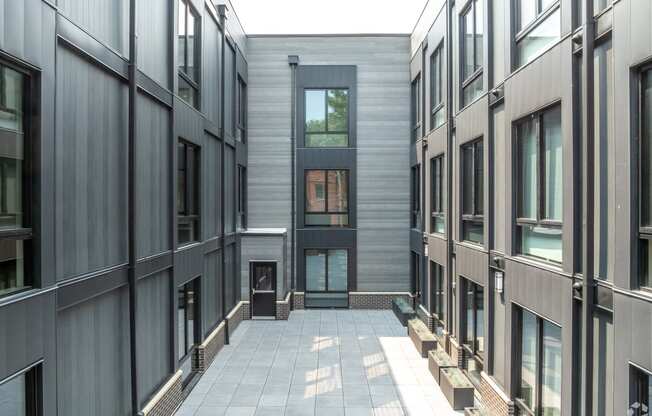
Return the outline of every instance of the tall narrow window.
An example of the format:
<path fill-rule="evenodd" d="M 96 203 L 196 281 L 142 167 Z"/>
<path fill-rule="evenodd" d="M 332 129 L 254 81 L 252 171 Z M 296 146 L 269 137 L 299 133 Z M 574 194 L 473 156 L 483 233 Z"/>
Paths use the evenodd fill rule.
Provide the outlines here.
<path fill-rule="evenodd" d="M 347 89 L 306 89 L 304 98 L 305 112 L 305 147 L 347 147 L 349 142 L 348 124 L 349 112 L 349 93 Z"/>
<path fill-rule="evenodd" d="M 442 125 L 444 121 L 443 86 L 443 81 L 442 77 L 443 71 L 443 40 L 436 48 L 430 58 L 430 105 L 430 126 L 432 130 Z"/>
<path fill-rule="evenodd" d="M 348 170 L 306 170 L 305 175 L 305 224 L 312 226 L 349 226 L 348 201 Z"/>
<path fill-rule="evenodd" d="M 442 234 L 445 232 L 445 222 L 443 190 L 443 184 L 444 154 L 431 159 L 431 228 L 432 232 Z"/>
<path fill-rule="evenodd" d="M 180 360 L 187 356 L 192 350 L 199 338 L 199 304 L 200 300 L 199 291 L 199 277 L 178 288 L 178 358 Z"/>
<path fill-rule="evenodd" d="M 461 15 L 461 20 L 463 41 L 461 42 L 462 72 L 462 107 L 468 105 L 482 94 L 483 88 L 482 74 L 483 70 L 483 0 L 472 0 L 467 8 Z"/>
<path fill-rule="evenodd" d="M 462 236 L 463 240 L 473 242 L 478 244 L 482 244 L 484 240 L 484 218 L 483 214 L 484 192 L 484 172 L 483 145 L 482 138 L 466 144 L 461 147 L 461 169 L 462 179 L 461 183 L 462 209 Z"/>
<path fill-rule="evenodd" d="M 411 168 L 411 228 L 421 229 L 421 215 L 420 211 L 421 205 L 421 169 L 419 164 Z"/>
<path fill-rule="evenodd" d="M 198 147 L 180 139 L 177 146 L 178 153 L 177 186 L 177 197 L 178 241 L 180 245 L 200 240 L 200 232 L 199 223 L 200 217 L 199 213 L 200 199 L 199 187 L 200 171 L 200 151 Z"/>
<path fill-rule="evenodd" d="M 652 373 L 646 371 L 634 366 L 630 366 L 630 398 L 629 409 L 631 412 L 626 414 L 633 416 L 647 416 L 652 414 L 652 408 L 649 407 L 652 405 Z"/>
<path fill-rule="evenodd" d="M 639 185 L 640 189 L 639 216 L 640 256 L 639 287 L 652 290 L 652 68 L 646 68 L 642 71 L 640 83 L 640 133 L 641 141 L 640 148 Z"/>
<path fill-rule="evenodd" d="M 8 380 L 0 384 L 0 414 L 4 416 L 36 416 L 41 414 L 41 395 L 40 391 L 41 377 L 41 367 L 37 366 L 14 376 Z"/>
<path fill-rule="evenodd" d="M 29 123 L 26 115 L 28 107 L 28 77 L 23 73 L 0 63 L 0 140 L 3 144 L 0 154 L 0 296 L 6 295 L 30 288 L 33 285 L 30 264 L 27 260 L 31 246 L 32 233 L 30 211 L 32 204 L 30 190 L 31 179 L 30 158 Z"/>
<path fill-rule="evenodd" d="M 517 54 L 517 60 L 518 66 L 522 66 L 532 60 L 548 47 L 560 38 L 561 28 L 560 18 L 561 14 L 558 0 L 513 0 L 516 2 L 517 14 L 517 32 L 515 39 Z"/>
<path fill-rule="evenodd" d="M 422 106 L 421 102 L 422 98 L 421 91 L 421 80 L 420 75 L 416 75 L 418 76 L 412 81 L 411 90 L 411 105 L 412 133 L 412 137 L 413 141 L 417 141 L 421 136 L 421 116 Z"/>
<path fill-rule="evenodd" d="M 191 5 L 185 0 L 178 0 L 178 86 L 179 96 L 194 107 L 199 109 L 199 79 L 200 57 L 201 47 L 199 43 L 200 23 L 198 15 Z"/>
<path fill-rule="evenodd" d="M 484 287 L 464 278 L 465 288 L 465 292 L 464 305 L 465 309 L 464 332 L 464 345 L 469 354 L 469 358 L 467 361 L 467 372 L 472 381 L 479 386 L 480 380 L 480 373 L 482 370 L 484 351 Z"/>
<path fill-rule="evenodd" d="M 246 209 L 247 201 L 247 170 L 245 166 L 238 165 L 238 193 L 237 226 L 239 229 L 243 229 L 247 227 Z"/>
<path fill-rule="evenodd" d="M 555 262 L 562 262 L 562 213 L 563 183 L 562 160 L 561 116 L 560 106 L 551 109 L 531 116 L 516 125 L 518 145 L 518 171 L 517 177 L 519 181 L 517 227 L 520 253 Z"/>
<path fill-rule="evenodd" d="M 561 328 L 554 324 L 523 309 L 519 309 L 519 327 L 520 341 L 518 345 L 518 355 L 520 362 L 518 398 L 516 400 L 517 405 L 527 414 L 532 414 L 536 416 L 561 416 L 561 390 L 562 370 L 561 365 L 562 359 Z"/>
<path fill-rule="evenodd" d="M 348 288 L 348 251 L 345 249 L 307 249 L 305 253 L 306 281 L 306 290 L 309 292 L 334 292 L 336 293 L 347 292 Z"/>
<path fill-rule="evenodd" d="M 421 293 L 421 258 L 419 254 L 415 252 L 411 251 L 411 262 L 410 266 L 411 280 L 411 290 L 416 296 L 415 300 L 417 304 L 422 304 Z"/>
<path fill-rule="evenodd" d="M 247 116 L 246 112 L 247 100 L 247 90 L 246 85 L 242 79 L 238 76 L 237 80 L 236 101 L 236 139 L 245 143 L 246 139 L 246 130 Z"/>
<path fill-rule="evenodd" d="M 431 300 L 432 310 L 437 319 L 436 324 L 436 332 L 440 334 L 444 327 L 445 319 L 445 303 L 446 299 L 444 281 L 444 273 L 443 266 L 433 262 L 430 262 L 431 266 L 430 270 L 431 282 L 430 291 L 431 289 Z"/>

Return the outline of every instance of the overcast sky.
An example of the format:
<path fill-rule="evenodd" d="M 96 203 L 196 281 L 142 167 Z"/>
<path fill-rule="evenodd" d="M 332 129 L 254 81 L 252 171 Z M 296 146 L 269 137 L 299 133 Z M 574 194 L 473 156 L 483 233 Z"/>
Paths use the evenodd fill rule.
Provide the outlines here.
<path fill-rule="evenodd" d="M 410 33 L 414 26 L 427 0 L 402 0 L 398 3 L 394 0 L 230 0 L 247 34 L 274 34 L 369 33 Z"/>

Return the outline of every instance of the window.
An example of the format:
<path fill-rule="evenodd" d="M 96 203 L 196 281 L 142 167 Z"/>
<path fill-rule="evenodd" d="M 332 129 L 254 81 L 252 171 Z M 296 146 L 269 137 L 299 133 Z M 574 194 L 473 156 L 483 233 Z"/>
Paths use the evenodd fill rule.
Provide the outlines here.
<path fill-rule="evenodd" d="M 445 317 L 445 297 L 444 274 L 443 266 L 440 265 L 434 262 L 430 262 L 431 266 L 430 270 L 431 280 L 431 300 L 432 310 L 437 319 L 436 322 L 435 332 L 440 335 L 444 327 Z"/>
<path fill-rule="evenodd" d="M 517 54 L 517 63 L 519 67 L 531 61 L 545 49 L 559 39 L 561 30 L 560 19 L 561 14 L 558 0 L 514 0 L 518 9 L 517 16 L 517 33 L 515 38 Z"/>
<path fill-rule="evenodd" d="M 200 278 L 196 278 L 178 288 L 178 357 L 180 361 L 191 351 L 198 339 L 199 332 L 199 304 L 200 300 L 199 287 Z"/>
<path fill-rule="evenodd" d="M 445 232 L 445 221 L 443 192 L 443 182 L 444 156 L 443 154 L 431 159 L 431 226 L 432 232 L 442 234 Z"/>
<path fill-rule="evenodd" d="M 562 159 L 561 116 L 560 106 L 532 115 L 517 124 L 516 129 L 518 144 L 518 172 L 516 176 L 519 182 L 518 190 L 517 225 L 518 245 L 520 253 L 555 262 L 562 262 L 562 238 L 563 182 Z"/>
<path fill-rule="evenodd" d="M 639 210 L 640 234 L 640 255 L 639 288 L 652 288 L 652 182 L 652 68 L 646 68 L 642 71 L 640 86 L 640 118 L 641 122 L 640 129 L 641 144 L 639 168 L 640 206 Z"/>
<path fill-rule="evenodd" d="M 432 54 L 430 58 L 430 97 L 431 105 L 430 126 L 432 130 L 442 125 L 444 121 L 443 88 L 443 40 Z"/>
<path fill-rule="evenodd" d="M 421 84 L 420 75 L 418 75 L 413 81 L 411 85 L 411 97 L 412 105 L 411 103 L 412 119 L 412 139 L 416 142 L 421 136 L 420 127 L 421 129 Z"/>
<path fill-rule="evenodd" d="M 36 416 L 41 414 L 40 379 L 40 365 L 25 372 L 19 374 L 6 381 L 0 383 L 0 413 L 4 416 Z"/>
<path fill-rule="evenodd" d="M 410 267 L 411 279 L 411 289 L 415 296 L 415 301 L 417 305 L 422 303 L 421 295 L 422 297 L 422 288 L 421 269 L 420 265 L 421 263 L 421 259 L 419 255 L 415 252 L 411 251 L 411 263 Z"/>
<path fill-rule="evenodd" d="M 348 251 L 345 249 L 310 249 L 305 251 L 306 279 L 306 290 L 313 292 L 346 292 L 348 289 Z"/>
<path fill-rule="evenodd" d="M 464 337 L 464 346 L 470 354 L 467 363 L 467 372 L 470 378 L 475 384 L 479 385 L 480 381 L 480 373 L 482 370 L 482 358 L 484 354 L 484 291 L 483 287 L 467 279 L 463 279 L 465 286 L 465 296 L 464 300 L 465 316 L 463 333 Z"/>
<path fill-rule="evenodd" d="M 533 414 L 537 416 L 557 416 L 561 415 L 562 356 L 561 333 L 560 327 L 525 310 L 519 308 L 519 327 L 518 356 L 520 361 L 518 397 L 516 401 L 517 405 L 528 414 Z"/>
<path fill-rule="evenodd" d="M 468 105 L 482 94 L 483 86 L 482 74 L 483 52 L 483 0 L 472 0 L 466 10 L 462 13 L 461 20 L 461 25 L 463 40 L 461 43 L 462 50 L 461 54 L 462 60 L 462 107 Z"/>
<path fill-rule="evenodd" d="M 306 170 L 305 177 L 305 181 L 306 185 L 305 190 L 305 224 L 313 226 L 349 226 L 348 201 L 348 170 Z"/>
<path fill-rule="evenodd" d="M 348 129 L 348 119 L 349 115 L 348 106 L 348 89 L 305 89 L 305 147 L 347 147 L 349 138 Z"/>
<path fill-rule="evenodd" d="M 200 166 L 200 151 L 199 147 L 191 144 L 180 139 L 177 146 L 178 153 L 177 188 L 177 197 L 178 241 L 179 245 L 200 240 L 200 233 L 199 222 L 200 218 L 199 214 L 200 196 L 199 192 Z"/>
<path fill-rule="evenodd" d="M 24 260 L 29 258 L 30 242 L 33 236 L 31 227 L 30 208 L 32 204 L 30 190 L 31 179 L 30 170 L 30 151 L 28 109 L 29 78 L 23 73 L 0 63 L 0 136 L 3 146 L 0 156 L 0 296 L 6 295 L 31 288 L 33 284 L 30 263 Z"/>
<path fill-rule="evenodd" d="M 652 400 L 652 374 L 635 366 L 630 366 L 631 379 L 630 402 L 629 408 L 632 412 L 626 414 L 634 416 L 648 416 L 652 411 L 650 407 Z"/>
<path fill-rule="evenodd" d="M 199 42 L 200 27 L 198 15 L 188 3 L 187 0 L 179 0 L 178 27 L 178 84 L 179 96 L 194 107 L 199 109 L 199 82 L 200 54 L 201 48 Z"/>
<path fill-rule="evenodd" d="M 247 121 L 246 117 L 247 107 L 247 94 L 246 85 L 242 79 L 238 76 L 237 80 L 236 103 L 236 139 L 245 143 L 246 139 L 246 125 Z"/>
<path fill-rule="evenodd" d="M 247 226 L 246 209 L 247 211 L 247 170 L 245 166 L 238 165 L 238 196 L 237 223 L 237 227 L 244 230 Z"/>
<path fill-rule="evenodd" d="M 414 228 L 421 229 L 421 217 L 420 210 L 421 204 L 420 197 L 421 183 L 420 185 L 421 176 L 421 172 L 420 165 L 417 165 L 411 168 L 411 227 Z"/>
<path fill-rule="evenodd" d="M 462 239 L 466 241 L 482 244 L 484 236 L 483 211 L 483 202 L 484 194 L 483 187 L 484 183 L 483 160 L 483 143 L 481 138 L 462 146 L 461 153 L 462 177 L 461 185 L 462 207 Z"/>

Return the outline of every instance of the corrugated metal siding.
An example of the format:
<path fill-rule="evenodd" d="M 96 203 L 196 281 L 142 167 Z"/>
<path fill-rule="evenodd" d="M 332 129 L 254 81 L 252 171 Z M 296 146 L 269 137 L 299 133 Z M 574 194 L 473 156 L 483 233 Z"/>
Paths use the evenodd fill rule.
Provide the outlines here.
<path fill-rule="evenodd" d="M 171 0 L 137 0 L 138 36 L 138 66 L 141 71 L 163 86 L 171 89 L 170 70 L 169 66 L 170 60 L 170 50 L 169 46 L 170 40 L 170 15 L 173 11 L 173 5 Z"/>
<path fill-rule="evenodd" d="M 277 261 L 277 299 L 283 299 L 285 293 L 288 288 L 285 285 L 285 276 L 284 271 L 286 267 L 284 263 L 284 240 L 282 236 L 248 236 L 242 238 L 241 253 L 241 287 L 242 299 L 248 299 L 250 286 L 249 265 L 251 260 L 264 261 Z"/>
<path fill-rule="evenodd" d="M 117 51 L 124 56 L 128 56 L 129 50 L 128 35 L 129 4 L 128 0 L 58 0 L 59 11 L 69 19 L 99 40 Z"/>

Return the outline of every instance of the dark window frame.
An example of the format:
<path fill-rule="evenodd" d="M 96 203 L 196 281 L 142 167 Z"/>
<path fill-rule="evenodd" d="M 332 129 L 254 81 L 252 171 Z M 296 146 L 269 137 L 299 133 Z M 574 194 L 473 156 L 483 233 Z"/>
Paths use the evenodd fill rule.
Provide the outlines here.
<path fill-rule="evenodd" d="M 482 242 L 478 242 L 469 240 L 462 240 L 477 244 L 483 244 L 485 239 L 484 228 L 484 195 L 485 191 L 484 180 L 484 147 L 483 136 L 472 140 L 461 145 L 461 156 L 460 170 L 461 172 L 459 184 L 460 188 L 461 208 L 462 238 L 464 238 L 464 228 L 466 224 L 481 224 L 483 229 L 483 235 Z M 471 166 L 472 175 L 470 185 L 472 188 L 471 195 L 472 193 L 470 213 L 465 213 L 466 209 L 464 205 L 464 191 L 465 160 L 463 153 L 467 147 L 471 147 L 473 154 L 473 166 Z M 476 186 L 481 182 L 481 187 Z M 478 170 L 478 165 L 482 167 Z M 479 189 L 483 190 L 480 193 Z"/>
<path fill-rule="evenodd" d="M 178 361 L 181 362 L 188 358 L 192 353 L 201 339 L 201 278 L 198 276 L 177 287 L 177 297 L 179 292 L 183 291 L 184 295 L 184 348 L 183 355 L 179 352 L 178 357 Z M 188 293 L 191 287 L 194 292 L 193 297 L 193 341 L 192 345 L 189 345 L 188 340 Z M 181 305 L 176 305 L 179 310 Z M 179 325 L 176 329 L 178 334 Z"/>
<path fill-rule="evenodd" d="M 184 155 L 183 169 L 179 159 L 177 162 L 177 187 L 179 186 L 179 176 L 180 172 L 184 171 L 184 184 L 183 207 L 177 206 L 177 246 L 183 246 L 201 241 L 201 150 L 200 146 L 179 137 L 177 144 L 177 155 L 180 151 Z M 179 224 L 191 223 L 196 221 L 189 241 L 178 241 Z M 194 152 L 188 152 L 191 147 Z M 177 198 L 180 192 L 177 188 Z M 184 150 L 178 149 L 180 145 Z M 188 175 L 190 168 L 193 169 Z"/>
<path fill-rule="evenodd" d="M 650 286 L 646 286 L 644 280 L 644 272 L 649 270 L 652 265 L 645 252 L 646 245 L 652 244 L 652 216 L 645 218 L 652 202 L 652 192 L 647 192 L 652 186 L 645 177 L 652 178 L 652 167 L 643 161 L 648 154 L 652 155 L 652 136 L 648 137 L 646 133 L 646 118 L 645 116 L 648 111 L 645 104 L 645 99 L 644 82 L 648 76 L 652 78 L 652 63 L 648 63 L 640 68 L 638 75 L 638 102 L 639 112 L 638 125 L 640 140 L 638 150 L 638 193 L 639 197 L 638 204 L 638 243 L 639 247 L 638 252 L 640 258 L 638 262 L 638 273 L 636 287 L 638 289 L 652 294 L 652 280 Z M 652 116 L 647 122 L 652 124 Z M 644 209 L 646 204 L 648 209 Z M 650 112 L 652 115 L 652 108 Z"/>
<path fill-rule="evenodd" d="M 238 164 L 238 169 L 237 173 L 238 177 L 238 198 L 237 211 L 238 221 L 240 228 L 245 229 L 247 228 L 247 167 Z"/>
<path fill-rule="evenodd" d="M 345 169 L 330 168 L 328 169 L 304 169 L 304 225 L 310 227 L 334 227 L 345 228 L 351 226 L 350 215 L 351 198 L 350 195 L 350 169 Z M 328 185 L 328 172 L 345 172 L 347 186 L 346 189 L 346 194 L 347 207 L 346 211 L 330 211 L 328 205 L 329 194 Z M 315 171 L 324 172 L 324 211 L 309 211 L 308 206 L 307 190 L 308 184 L 308 174 Z M 345 225 L 308 224 L 307 217 L 309 215 L 347 215 L 347 221 Z"/>
<path fill-rule="evenodd" d="M 416 229 L 420 229 L 422 225 L 421 222 L 421 165 L 417 164 L 411 167 L 411 189 L 410 194 L 411 198 L 411 228 Z"/>
<path fill-rule="evenodd" d="M 201 67 L 201 15 L 195 9 L 192 4 L 191 0 L 178 0 L 178 3 L 184 3 L 186 12 L 185 17 L 185 25 L 186 31 L 183 35 L 185 45 L 183 62 L 179 62 L 177 66 L 178 77 L 188 84 L 193 91 L 194 102 L 190 103 L 195 109 L 200 109 L 201 105 L 201 101 L 200 97 L 201 91 L 200 87 Z M 194 20 L 193 59 L 193 67 L 195 71 L 195 79 L 189 74 L 188 65 L 189 61 L 188 50 L 188 16 L 191 14 Z M 181 35 L 177 26 L 177 38 Z"/>
<path fill-rule="evenodd" d="M 411 114 L 412 134 L 412 138 L 415 143 L 421 136 L 422 119 L 422 96 L 421 77 L 420 73 L 411 81 Z"/>
<path fill-rule="evenodd" d="M 459 17 L 460 21 L 459 27 L 461 36 L 460 37 L 460 70 L 462 82 L 461 83 L 461 95 L 460 100 L 462 108 L 476 100 L 474 99 L 469 102 L 465 102 L 464 97 L 464 91 L 470 86 L 483 75 L 483 62 L 476 62 L 477 57 L 476 44 L 476 40 L 478 36 L 477 29 L 478 26 L 477 3 L 485 0 L 470 0 L 463 10 Z M 468 13 L 473 13 L 473 66 L 474 70 L 465 79 L 464 74 L 464 68 L 466 64 L 466 43 L 464 38 L 466 31 L 466 17 Z M 484 3 L 482 6 L 483 16 L 479 16 L 480 19 L 484 19 Z M 482 60 L 484 60 L 484 47 L 483 52 Z M 484 31 L 484 21 L 483 23 L 483 33 Z M 484 34 L 483 41 L 484 43 Z"/>
<path fill-rule="evenodd" d="M 431 233 L 442 234 L 446 233 L 438 233 L 436 230 L 436 221 L 439 220 L 443 221 L 444 225 L 446 220 L 444 200 L 444 172 L 445 156 L 443 153 L 431 158 L 431 221 Z"/>
<path fill-rule="evenodd" d="M 432 314 L 435 319 L 435 327 L 437 333 L 440 334 L 442 329 L 446 327 L 445 321 L 446 317 L 446 289 L 444 271 L 444 266 L 433 261 L 429 261 L 430 265 L 430 271 L 431 281 L 430 294 Z"/>
<path fill-rule="evenodd" d="M 633 364 L 630 364 L 630 377 L 629 410 L 633 410 L 632 416 L 648 416 L 652 410 L 650 407 L 652 404 L 649 400 L 651 393 L 649 390 L 650 380 L 652 377 L 652 372 Z M 643 406 L 647 407 L 648 411 L 643 414 Z M 635 403 L 639 406 L 634 407 Z"/>
<path fill-rule="evenodd" d="M 442 112 L 444 107 L 443 92 L 443 55 L 444 41 L 442 40 L 430 56 L 430 129 L 433 130 L 443 125 L 443 121 L 440 125 L 436 125 L 437 116 L 441 110 Z"/>
<path fill-rule="evenodd" d="M 237 78 L 236 89 L 236 139 L 246 144 L 247 140 L 247 85 L 243 79 L 238 74 Z"/>
<path fill-rule="evenodd" d="M 518 0 L 514 0 L 514 10 L 516 11 L 515 28 L 515 44 L 517 44 L 551 15 L 559 8 L 561 3 L 560 0 L 550 4 L 544 10 L 543 5 L 543 0 L 537 0 L 535 17 L 531 20 L 523 25 L 523 22 L 520 21 L 520 16 L 521 2 Z"/>
<path fill-rule="evenodd" d="M 331 87 L 327 88 L 312 87 L 308 88 L 304 88 L 304 107 L 303 111 L 304 121 L 304 146 L 308 148 L 348 148 L 351 144 L 349 131 L 351 122 L 350 95 L 350 88 L 346 87 Z M 324 91 L 324 117 L 324 131 L 313 131 L 309 132 L 306 125 L 306 111 L 307 109 L 305 96 L 308 91 Z M 346 95 L 347 99 L 346 104 L 346 121 L 347 123 L 346 130 L 329 130 L 328 125 L 328 108 L 329 106 L 328 99 L 330 91 L 346 91 Z M 345 146 L 308 146 L 308 137 L 312 135 L 345 135 L 347 142 Z"/>
<path fill-rule="evenodd" d="M 314 248 L 313 248 L 306 247 L 304 250 L 304 275 L 306 280 L 305 285 L 306 289 L 305 292 L 308 293 L 348 293 L 349 289 L 349 276 L 350 254 L 349 248 L 343 247 Z M 329 268 L 329 251 L 339 251 L 341 250 L 345 251 L 347 255 L 347 290 L 329 290 L 329 283 L 330 279 Z M 307 290 L 307 261 L 305 261 L 308 252 L 314 252 L 323 253 L 325 257 L 324 265 L 325 287 L 324 291 L 314 290 Z"/>
<path fill-rule="evenodd" d="M 5 379 L 0 379 L 0 385 L 2 385 L 13 381 L 19 377 L 25 377 L 25 416 L 41 416 L 43 412 L 42 372 L 42 361 L 40 361 L 11 375 Z"/>
<path fill-rule="evenodd" d="M 467 278 L 463 278 L 464 286 L 464 293 L 462 305 L 463 312 L 464 310 L 462 324 L 463 324 L 462 337 L 463 340 L 462 345 L 471 355 L 474 358 L 482 364 L 484 360 L 484 355 L 485 351 L 480 351 L 478 347 L 478 313 L 477 294 L 482 292 L 482 298 L 484 302 L 486 292 L 484 286 L 481 285 Z M 467 295 L 470 290 L 472 293 L 473 303 L 471 306 L 473 317 L 472 339 L 467 339 L 468 331 L 468 316 L 466 312 L 468 309 L 468 299 Z M 486 338 L 486 328 L 483 320 L 482 325 L 483 338 Z M 482 308 L 483 314 L 483 319 L 485 315 L 484 311 L 486 310 L 483 303 Z"/>

